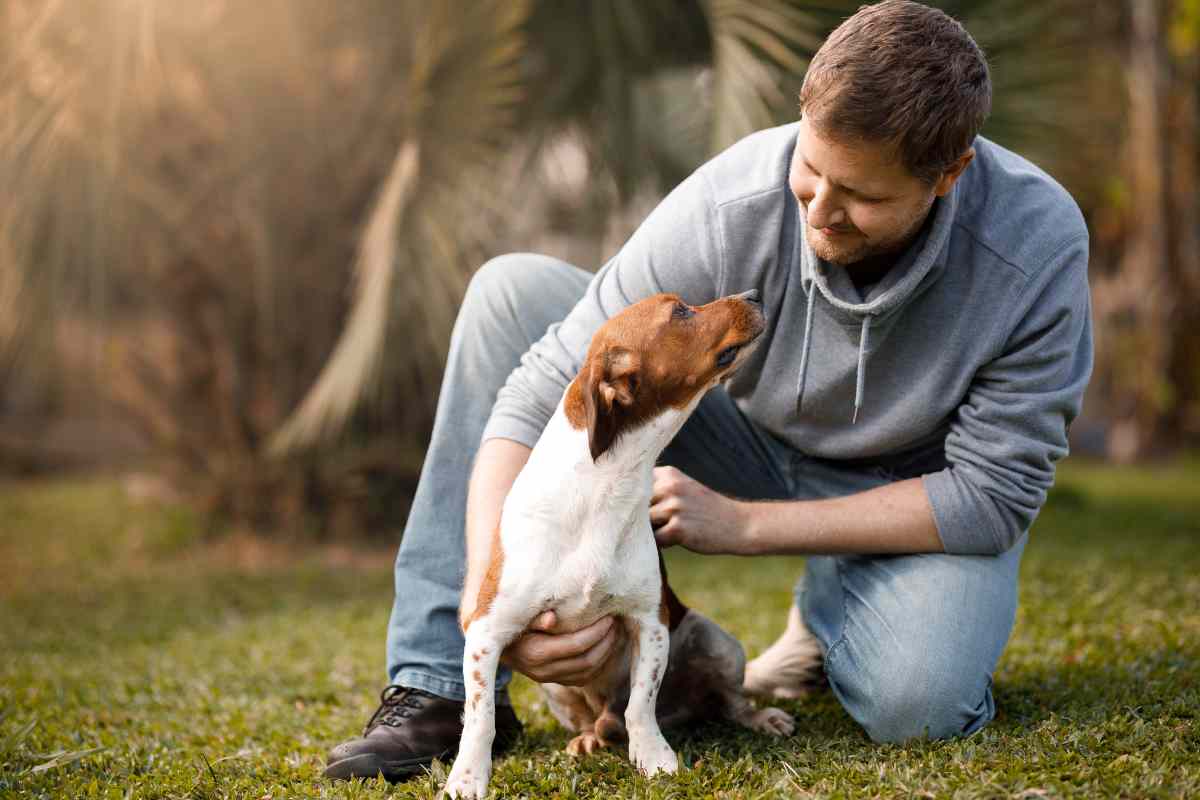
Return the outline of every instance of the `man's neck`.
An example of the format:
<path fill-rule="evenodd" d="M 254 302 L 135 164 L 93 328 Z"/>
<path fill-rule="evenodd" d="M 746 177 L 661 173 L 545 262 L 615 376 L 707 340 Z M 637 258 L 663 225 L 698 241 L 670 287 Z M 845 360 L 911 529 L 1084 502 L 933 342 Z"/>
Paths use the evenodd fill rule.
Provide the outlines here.
<path fill-rule="evenodd" d="M 903 244 L 884 253 L 874 254 L 844 267 L 851 281 L 861 294 L 865 294 L 864 287 L 870 287 L 880 282 L 902 256 L 921 236 L 930 225 L 933 217 L 932 210 L 926 214 L 923 221 Z"/>
<path fill-rule="evenodd" d="M 875 255 L 846 266 L 846 271 L 853 284 L 862 293 L 863 288 L 878 283 L 887 273 L 896 262 L 899 255 L 897 251 L 884 254 Z"/>

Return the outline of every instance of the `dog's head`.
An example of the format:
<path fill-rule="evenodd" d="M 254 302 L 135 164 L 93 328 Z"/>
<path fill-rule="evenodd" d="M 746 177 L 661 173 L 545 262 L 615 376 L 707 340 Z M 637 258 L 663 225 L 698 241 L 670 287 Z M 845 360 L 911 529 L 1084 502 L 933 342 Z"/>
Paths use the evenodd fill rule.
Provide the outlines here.
<path fill-rule="evenodd" d="M 619 436 L 671 409 L 683 409 L 739 367 L 766 325 L 755 291 L 722 298 L 697 308 L 688 305 L 674 294 L 658 294 L 630 306 L 607 321 L 593 336 L 584 365 L 566 393 L 565 408 L 570 423 L 577 428 L 587 428 L 593 461 L 610 448 Z"/>

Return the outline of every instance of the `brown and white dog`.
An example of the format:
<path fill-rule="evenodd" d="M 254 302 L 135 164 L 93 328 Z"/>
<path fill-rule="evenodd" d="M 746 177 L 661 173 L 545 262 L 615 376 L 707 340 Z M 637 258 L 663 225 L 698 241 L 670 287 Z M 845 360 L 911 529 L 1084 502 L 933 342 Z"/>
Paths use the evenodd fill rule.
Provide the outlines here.
<path fill-rule="evenodd" d="M 674 295 L 657 295 L 630 306 L 606 322 L 592 338 L 584 365 L 567 391 L 507 497 L 493 543 L 490 564 L 472 616 L 465 620 L 464 680 L 467 687 L 463 736 L 445 791 L 452 797 L 483 797 L 491 775 L 491 747 L 495 733 L 494 682 L 500 654 L 540 614 L 553 609 L 564 628 L 580 628 L 610 614 L 619 618 L 623 639 L 597 680 L 585 687 L 542 686 L 553 712 L 568 728 L 580 732 L 567 749 L 583 754 L 627 736 L 630 758 L 646 775 L 676 771 L 678 760 L 659 729 L 703 716 L 720 716 L 776 736 L 792 732 L 792 717 L 779 709 L 754 710 L 742 692 L 745 653 L 735 639 L 710 620 L 682 605 L 666 584 L 648 515 L 655 461 L 707 391 L 734 371 L 764 329 L 764 318 L 752 291 L 693 308 Z M 656 706 L 660 685 L 665 689 L 662 703 Z"/>

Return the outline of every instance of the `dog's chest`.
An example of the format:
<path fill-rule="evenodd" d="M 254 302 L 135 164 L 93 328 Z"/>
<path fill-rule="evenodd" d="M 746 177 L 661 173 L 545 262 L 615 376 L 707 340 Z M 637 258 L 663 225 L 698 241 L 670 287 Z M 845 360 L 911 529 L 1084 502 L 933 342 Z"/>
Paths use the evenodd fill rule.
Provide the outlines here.
<path fill-rule="evenodd" d="M 626 531 L 609 527 L 575 532 L 577 536 L 530 537 L 512 554 L 514 599 L 522 596 L 537 613 L 552 609 L 566 627 L 581 627 L 609 614 L 621 615 L 644 611 L 658 602 L 661 591 L 657 557 L 648 521 Z"/>
<path fill-rule="evenodd" d="M 566 559 L 561 570 L 554 577 L 548 599 L 559 618 L 570 627 L 587 624 L 606 615 L 627 613 L 641 606 L 648 591 L 648 575 L 641 574 L 642 570 L 622 569 L 619 561 L 601 563 L 582 556 Z"/>
<path fill-rule="evenodd" d="M 554 609 L 562 624 L 576 628 L 607 615 L 644 612 L 650 603 L 659 602 L 661 589 L 657 554 L 649 521 L 650 473 L 639 469 L 628 469 L 596 479 L 596 472 L 590 465 L 583 474 L 577 467 L 564 466 L 552 446 L 562 432 L 552 423 L 514 486 L 505 505 L 502 536 L 506 554 L 505 580 L 516 603 L 526 603 L 538 613 Z"/>

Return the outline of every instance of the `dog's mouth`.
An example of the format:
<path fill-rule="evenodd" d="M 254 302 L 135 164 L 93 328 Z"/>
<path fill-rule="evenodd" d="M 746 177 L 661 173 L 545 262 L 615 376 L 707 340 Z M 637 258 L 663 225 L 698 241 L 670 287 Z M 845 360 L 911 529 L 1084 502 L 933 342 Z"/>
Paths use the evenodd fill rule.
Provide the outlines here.
<path fill-rule="evenodd" d="M 765 325 L 759 323 L 749 339 L 741 343 L 729 347 L 718 354 L 717 365 L 721 372 L 721 380 L 725 380 L 732 376 L 747 359 L 765 330 Z"/>

